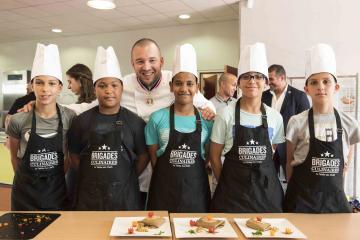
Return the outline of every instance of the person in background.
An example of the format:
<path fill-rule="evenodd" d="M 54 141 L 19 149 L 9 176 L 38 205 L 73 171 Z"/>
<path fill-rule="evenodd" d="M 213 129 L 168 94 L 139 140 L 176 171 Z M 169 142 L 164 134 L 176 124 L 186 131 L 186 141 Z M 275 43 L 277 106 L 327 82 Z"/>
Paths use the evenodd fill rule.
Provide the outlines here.
<path fill-rule="evenodd" d="M 227 106 L 234 101 L 236 101 L 237 100 L 233 97 L 235 92 L 237 89 L 237 77 L 234 75 L 230 73 L 222 73 L 219 79 L 219 90 L 214 97 L 213 96 L 210 100 L 214 105 L 216 109 L 217 113 L 218 112 L 222 109 Z M 211 192 L 212 196 L 215 191 L 217 184 L 217 180 L 212 170 L 211 183 Z M 224 160 L 224 159 L 223 155 L 221 158 L 222 164 Z M 211 168 L 211 165 L 208 165 L 209 168 Z"/>
<path fill-rule="evenodd" d="M 63 85 L 58 46 L 51 44 L 47 46 L 38 43 L 32 69 L 31 82 L 36 98 L 35 104 L 32 111 L 24 113 L 18 113 L 12 116 L 7 129 L 7 133 L 10 137 L 10 150 L 12 163 L 15 174 L 12 188 L 11 199 L 11 210 L 16 211 L 62 210 L 66 210 L 67 200 L 65 178 L 65 173 L 68 167 L 68 156 L 66 134 L 72 119 L 76 114 L 72 111 L 56 104 L 56 98 L 60 93 Z"/>
<path fill-rule="evenodd" d="M 67 70 L 66 75 L 68 83 L 68 87 L 74 94 L 78 96 L 77 103 L 68 105 L 67 107 L 72 108 L 76 110 L 78 105 L 79 104 L 86 103 L 97 102 L 92 76 L 92 72 L 86 65 L 78 63 L 74 65 L 69 69 Z M 78 175 L 76 170 L 72 167 L 70 167 L 67 172 L 66 177 L 67 188 L 70 206 L 68 207 L 74 210 L 76 202 L 76 198 L 75 200 L 77 185 L 76 187 L 77 179 Z"/>
<path fill-rule="evenodd" d="M 68 133 L 69 149 L 73 167 L 78 170 L 78 183 L 76 205 L 76 210 L 141 210 L 141 204 L 138 177 L 149 161 L 145 140 L 144 132 L 145 122 L 139 117 L 124 107 L 120 105 L 123 88 L 122 77 L 118 61 L 113 48 L 98 47 L 95 63 L 94 80 L 95 90 L 99 105 L 81 114 L 75 118 Z"/>
<path fill-rule="evenodd" d="M 217 114 L 212 131 L 210 150 L 210 160 L 215 176 L 219 181 L 211 203 L 210 211 L 215 212 L 236 213 L 243 213 L 252 212 L 256 213 L 271 212 L 282 212 L 283 191 L 274 166 L 272 156 L 275 145 L 285 141 L 284 137 L 283 122 L 280 113 L 261 102 L 262 93 L 268 80 L 267 62 L 264 43 L 256 43 L 246 46 L 241 53 L 238 71 L 238 83 L 243 96 L 237 101 L 224 108 Z M 223 167 L 221 161 L 222 153 L 225 157 Z"/>
<path fill-rule="evenodd" d="M 287 128 L 287 172 L 288 186 L 284 202 L 284 212 L 316 213 L 337 213 L 352 212 L 344 191 L 344 175 L 353 155 L 352 146 L 360 141 L 360 134 L 358 122 L 348 114 L 338 111 L 334 106 L 334 95 L 339 91 L 340 87 L 336 77 L 336 62 L 334 50 L 328 44 L 319 44 L 308 50 L 306 56 L 306 80 L 304 89 L 311 98 L 313 105 L 311 109 L 294 116 L 290 119 Z"/>
<path fill-rule="evenodd" d="M 275 64 L 268 67 L 269 79 L 269 83 L 270 89 L 264 91 L 262 97 L 262 101 L 267 105 L 277 110 L 283 117 L 284 129 L 286 129 L 289 120 L 292 116 L 300 113 L 308 109 L 309 109 L 310 105 L 309 101 L 305 93 L 293 87 L 287 83 L 286 78 L 286 73 L 284 67 L 280 65 Z M 285 183 L 286 179 L 286 143 L 281 143 L 283 144 L 278 144 L 274 154 L 274 161 L 276 169 L 282 182 Z"/>
<path fill-rule="evenodd" d="M 91 70 L 85 65 L 80 63 L 73 65 L 66 73 L 67 78 L 68 82 L 68 89 L 70 89 L 74 94 L 78 96 L 78 100 L 76 103 L 80 104 L 81 103 L 89 103 L 93 102 L 96 98 L 94 86 L 93 83 L 92 74 Z"/>
<path fill-rule="evenodd" d="M 175 97 L 175 101 L 170 107 L 161 109 L 152 114 L 149 121 L 146 126 L 145 131 L 146 140 L 149 150 L 153 171 L 149 192 L 147 210 L 166 210 L 170 212 L 207 212 L 209 207 L 210 199 L 210 193 L 208 177 L 205 167 L 205 145 L 208 141 L 211 133 L 212 125 L 212 121 L 207 121 L 202 118 L 200 113 L 193 104 L 193 99 L 199 88 L 199 82 L 197 70 L 196 52 L 191 44 L 186 44 L 176 47 L 174 66 L 172 72 L 173 76 L 170 88 Z"/>
<path fill-rule="evenodd" d="M 219 79 L 219 90 L 214 97 L 213 96 L 210 100 L 214 105 L 216 109 L 217 112 L 221 109 L 230 104 L 231 102 L 237 100 L 233 97 L 237 87 L 237 78 L 235 75 L 228 73 L 222 73 Z"/>

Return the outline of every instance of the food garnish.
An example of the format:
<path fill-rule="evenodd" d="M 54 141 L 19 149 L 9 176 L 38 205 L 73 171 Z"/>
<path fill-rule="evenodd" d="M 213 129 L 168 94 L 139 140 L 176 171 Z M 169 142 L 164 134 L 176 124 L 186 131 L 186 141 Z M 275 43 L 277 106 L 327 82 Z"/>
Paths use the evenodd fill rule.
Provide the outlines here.
<path fill-rule="evenodd" d="M 132 227 L 137 227 L 138 226 L 138 222 L 137 221 L 133 221 L 132 223 Z"/>
<path fill-rule="evenodd" d="M 214 227 L 210 227 L 208 230 L 209 233 L 215 233 L 215 228 Z"/>
<path fill-rule="evenodd" d="M 188 233 L 192 234 L 196 234 L 195 230 L 191 229 L 187 231 Z"/>
<path fill-rule="evenodd" d="M 209 221 L 213 220 L 213 216 L 209 215 L 207 217 L 208 222 Z"/>
<path fill-rule="evenodd" d="M 290 228 L 285 228 L 284 233 L 285 234 L 292 234 L 293 232 L 294 231 Z"/>
<path fill-rule="evenodd" d="M 256 220 L 260 222 L 262 221 L 262 217 L 258 217 L 260 216 L 256 217 Z"/>
<path fill-rule="evenodd" d="M 190 226 L 193 227 L 197 226 L 197 222 L 193 220 L 190 220 Z"/>
<path fill-rule="evenodd" d="M 148 212 L 148 218 L 152 218 L 154 216 L 154 212 Z"/>
<path fill-rule="evenodd" d="M 135 228 L 131 227 L 129 228 L 128 229 L 128 234 L 133 234 L 134 233 L 134 229 Z"/>
<path fill-rule="evenodd" d="M 158 235 L 159 236 L 163 234 L 164 233 L 166 232 L 160 230 L 158 233 L 152 234 L 154 235 Z"/>
<path fill-rule="evenodd" d="M 279 229 L 276 227 L 271 227 L 270 230 L 270 236 L 275 236 L 276 233 Z"/>
<path fill-rule="evenodd" d="M 254 232 L 252 232 L 252 235 L 257 236 L 262 236 L 263 232 L 262 234 L 262 231 L 258 230 Z"/>

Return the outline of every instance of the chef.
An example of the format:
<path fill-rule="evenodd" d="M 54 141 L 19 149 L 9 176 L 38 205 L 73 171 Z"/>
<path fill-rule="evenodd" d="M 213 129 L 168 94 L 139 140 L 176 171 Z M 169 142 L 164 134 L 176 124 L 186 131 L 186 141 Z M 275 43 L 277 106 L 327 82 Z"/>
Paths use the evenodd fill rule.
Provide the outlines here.
<path fill-rule="evenodd" d="M 354 118 L 347 114 L 339 111 L 334 107 L 334 96 L 339 91 L 340 87 L 336 77 L 336 63 L 335 54 L 331 46 L 324 44 L 319 44 L 308 50 L 306 56 L 306 80 L 304 89 L 311 98 L 313 104 L 312 108 L 292 117 L 289 122 L 286 133 L 288 157 L 287 161 L 288 179 L 289 183 L 285 197 L 284 211 L 289 212 L 322 213 L 337 213 L 352 212 L 344 192 L 343 183 L 343 176 L 352 156 L 351 146 L 360 141 L 360 134 L 358 123 Z"/>
<path fill-rule="evenodd" d="M 149 160 L 145 143 L 144 131 L 145 123 L 141 118 L 124 107 L 120 106 L 120 101 L 123 88 L 122 77 L 118 61 L 113 48 L 98 47 L 95 63 L 94 79 L 95 90 L 99 105 L 81 114 L 75 118 L 69 133 L 69 148 L 74 166 L 79 171 L 76 210 L 140 210 L 141 206 L 138 179 L 138 173 L 142 172 Z"/>
<path fill-rule="evenodd" d="M 17 113 L 12 117 L 8 126 L 7 133 L 10 137 L 10 146 L 11 158 L 15 174 L 12 188 L 11 201 L 11 210 L 16 211 L 62 210 L 65 210 L 67 204 L 65 178 L 65 172 L 68 168 L 66 134 L 72 119 L 76 114 L 72 111 L 56 104 L 56 99 L 62 89 L 62 74 L 58 49 L 57 45 L 51 44 L 47 46 L 38 43 L 31 73 L 31 83 L 36 97 L 36 101 L 33 110 L 25 113 Z"/>
<path fill-rule="evenodd" d="M 256 43 L 246 46 L 241 53 L 238 71 L 238 84 L 242 92 L 242 97 L 219 112 L 215 119 L 211 137 L 210 154 L 210 159 L 215 176 L 219 182 L 214 194 L 211 205 L 211 212 L 249 213 L 254 212 L 282 212 L 282 206 L 283 192 L 272 159 L 273 149 L 272 145 L 284 142 L 283 122 L 281 114 L 261 102 L 262 93 L 268 81 L 268 70 L 264 43 Z M 222 152 L 226 155 L 223 166 L 221 164 L 221 156 Z"/>
<path fill-rule="evenodd" d="M 193 99 L 199 88 L 199 80 L 197 71 L 196 52 L 192 45 L 187 44 L 176 47 L 175 57 L 172 74 L 173 74 L 172 80 L 170 84 L 170 88 L 174 95 L 175 101 L 171 106 L 159 110 L 153 113 L 145 129 L 146 138 L 154 170 L 151 181 L 149 193 L 147 210 L 165 210 L 171 212 L 207 212 L 210 201 L 210 194 L 209 183 L 204 161 L 205 149 L 205 145 L 208 141 L 211 133 L 212 125 L 212 121 L 207 121 L 202 118 L 201 114 L 193 104 Z"/>

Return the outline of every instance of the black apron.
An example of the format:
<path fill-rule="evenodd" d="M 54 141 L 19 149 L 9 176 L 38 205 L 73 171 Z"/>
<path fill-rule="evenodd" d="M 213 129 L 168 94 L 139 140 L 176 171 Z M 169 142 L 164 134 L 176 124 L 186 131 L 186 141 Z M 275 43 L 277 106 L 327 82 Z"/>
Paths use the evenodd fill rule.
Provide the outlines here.
<path fill-rule="evenodd" d="M 315 137 L 314 128 L 313 109 L 311 108 L 308 114 L 308 121 L 310 138 L 308 154 L 304 162 L 293 169 L 293 174 L 288 185 L 284 203 L 284 212 L 290 212 L 313 213 L 350 213 L 351 209 L 344 192 L 343 183 L 343 177 L 344 161 L 342 143 L 342 129 L 340 117 L 335 108 L 334 111 L 337 127 L 337 139 L 331 142 L 327 142 L 319 140 Z"/>
<path fill-rule="evenodd" d="M 168 143 L 164 153 L 157 160 L 152 176 L 149 192 L 147 210 L 165 210 L 171 212 L 196 212 L 200 213 L 208 211 L 210 199 L 210 192 L 209 183 L 204 161 L 201 156 L 201 134 L 202 128 L 200 116 L 197 109 L 194 107 L 196 118 L 196 130 L 191 133 L 183 133 L 176 131 L 175 127 L 174 112 L 174 104 L 170 108 L 170 130 Z"/>
<path fill-rule="evenodd" d="M 64 169 L 63 136 L 63 127 L 61 114 L 58 106 L 56 106 L 59 121 L 56 135 L 54 137 L 44 138 L 36 134 L 36 123 L 35 106 L 34 106 L 31 129 L 25 153 L 19 164 L 18 169 L 15 173 L 12 190 L 11 199 L 11 209 L 14 211 L 28 211 L 51 210 L 64 210 L 66 203 L 66 189 Z"/>
<path fill-rule="evenodd" d="M 78 171 L 79 178 L 78 180 L 77 199 L 76 210 L 96 210 L 100 211 L 127 210 L 141 210 L 140 194 L 137 173 L 136 175 L 135 163 L 136 157 L 132 157 L 123 140 L 125 123 L 122 118 L 121 109 L 119 110 L 115 124 L 115 129 L 104 134 L 100 134 L 95 131 L 95 114 L 99 112 L 98 106 L 93 113 L 90 129 L 88 144 L 80 154 L 80 165 Z"/>
<path fill-rule="evenodd" d="M 233 141 L 233 146 L 228 153 L 225 154 L 225 158 L 218 185 L 215 191 L 211 205 L 211 212 L 240 213 L 254 213 L 277 212 L 282 212 L 283 191 L 275 169 L 272 157 L 272 146 L 269 139 L 268 130 L 267 118 L 264 106 L 261 103 L 262 125 L 254 128 L 248 128 L 240 125 L 240 98 L 235 106 L 235 135 Z"/>

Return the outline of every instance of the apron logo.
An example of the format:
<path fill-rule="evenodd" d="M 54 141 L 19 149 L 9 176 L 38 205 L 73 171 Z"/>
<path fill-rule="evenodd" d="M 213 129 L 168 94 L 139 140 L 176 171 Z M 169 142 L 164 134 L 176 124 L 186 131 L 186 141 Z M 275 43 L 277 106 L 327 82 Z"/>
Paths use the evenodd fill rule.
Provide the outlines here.
<path fill-rule="evenodd" d="M 32 168 L 35 170 L 46 170 L 55 168 L 58 164 L 58 157 L 57 152 L 51 152 L 43 148 L 44 149 L 39 149 L 38 148 L 37 153 L 31 153 L 30 156 L 30 168 Z"/>
<path fill-rule="evenodd" d="M 195 160 L 197 156 L 197 152 L 195 151 L 191 151 L 189 146 L 185 144 L 181 144 L 183 145 L 178 146 L 178 150 L 172 150 L 170 154 L 170 161 L 169 159 L 170 165 L 171 163 L 173 167 L 186 167 L 188 168 L 195 163 Z"/>
<path fill-rule="evenodd" d="M 332 158 L 335 156 L 327 151 L 325 152 L 320 154 L 320 157 L 312 157 L 312 161 L 311 172 L 312 172 L 319 176 L 334 176 L 339 173 L 340 169 L 340 159 L 338 158 Z"/>
<path fill-rule="evenodd" d="M 113 166 L 116 166 L 118 162 L 118 152 L 116 151 L 111 151 L 111 148 L 108 146 L 104 145 L 98 147 L 98 151 L 92 151 L 91 158 L 91 164 L 93 167 L 94 168 L 113 168 Z"/>
<path fill-rule="evenodd" d="M 265 145 L 259 145 L 259 142 L 252 139 L 248 141 L 246 141 L 246 146 L 238 146 L 238 150 L 239 160 L 244 162 L 245 163 L 260 163 L 266 159 L 267 151 L 267 149 Z"/>

